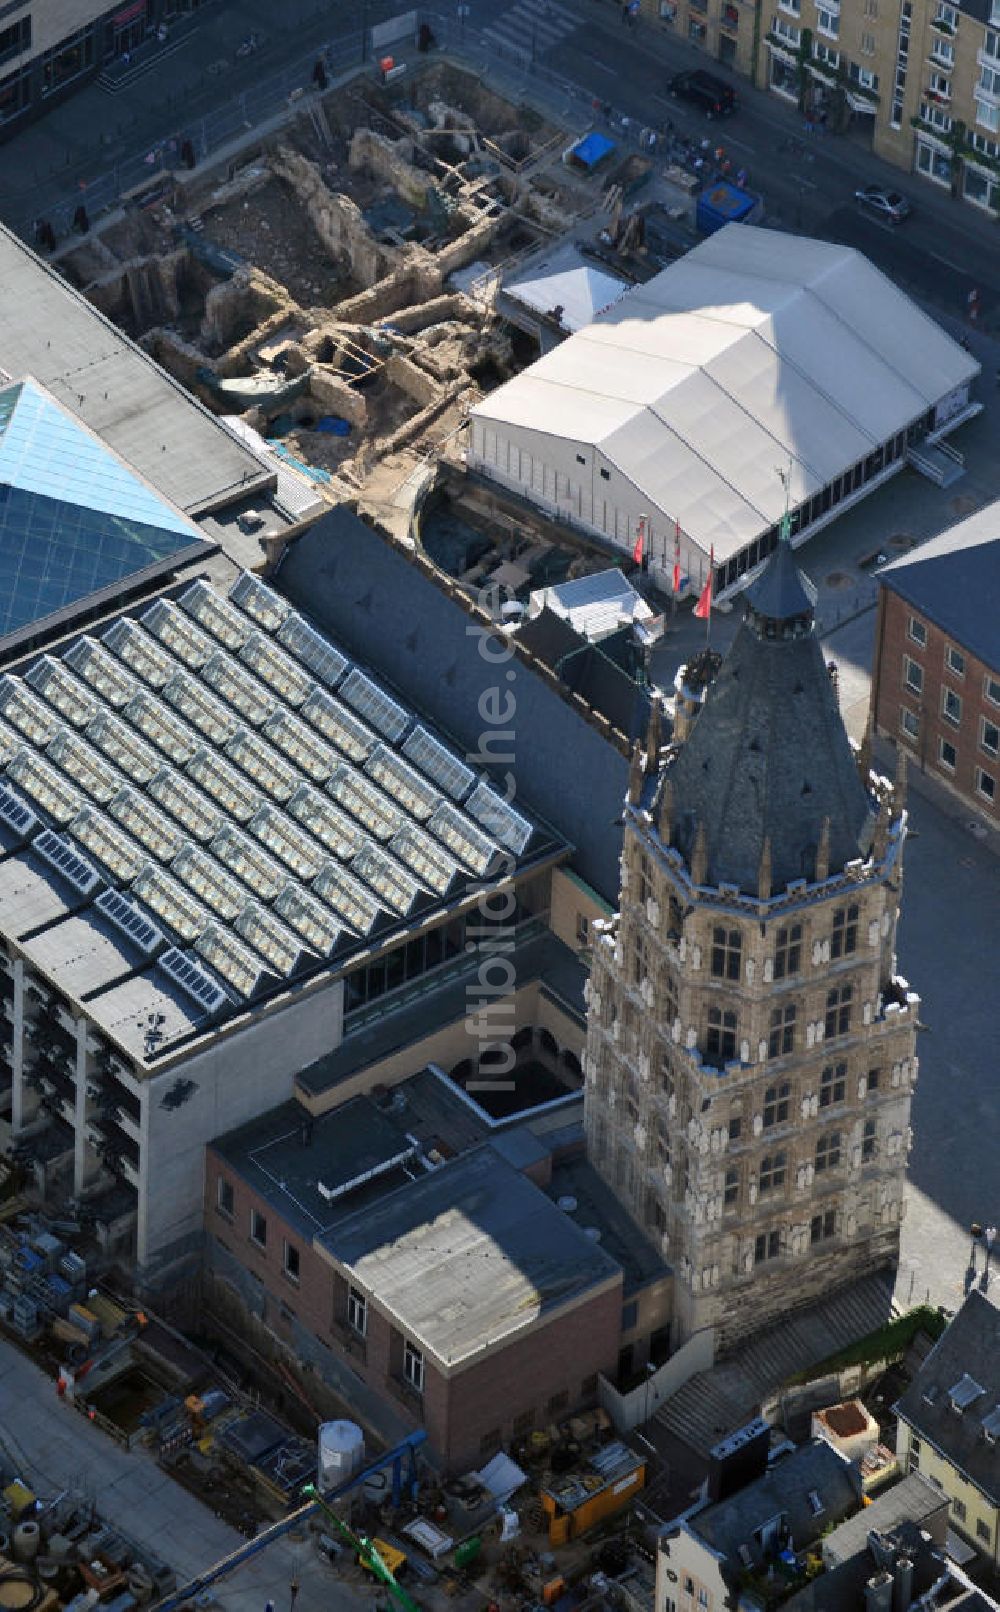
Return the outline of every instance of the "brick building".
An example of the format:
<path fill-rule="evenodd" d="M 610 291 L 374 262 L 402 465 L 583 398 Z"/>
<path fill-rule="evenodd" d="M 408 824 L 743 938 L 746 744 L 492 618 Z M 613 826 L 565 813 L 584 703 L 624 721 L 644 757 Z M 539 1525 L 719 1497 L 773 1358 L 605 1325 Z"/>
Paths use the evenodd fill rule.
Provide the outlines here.
<path fill-rule="evenodd" d="M 674 1272 L 672 1345 L 710 1326 L 723 1350 L 807 1303 L 895 1261 L 902 1212 L 918 999 L 896 974 L 895 947 L 905 828 L 901 789 L 876 780 L 850 746 L 813 627 L 814 592 L 783 542 L 747 596 L 747 616 L 724 663 L 708 656 L 679 688 L 672 744 L 663 748 L 654 718 L 644 759 L 636 749 L 626 814 L 620 913 L 599 931 L 590 980 L 585 1119 L 592 1159 L 637 1224 L 656 1240 Z"/>
<path fill-rule="evenodd" d="M 995 503 L 881 569 L 871 707 L 874 730 L 905 746 L 924 771 L 931 772 L 990 822 L 1000 822 L 1000 580 L 1000 504 Z"/>
<path fill-rule="evenodd" d="M 596 1398 L 598 1374 L 615 1370 L 623 1319 L 623 1265 L 569 1213 L 545 1138 L 518 1124 L 485 1138 L 471 1110 L 436 1071 L 426 1069 L 380 1100 L 358 1096 L 316 1121 L 294 1101 L 214 1142 L 206 1152 L 206 1304 L 265 1353 L 307 1368 L 389 1442 L 418 1425 L 426 1427 L 432 1458 L 449 1471 L 464 1471 Z"/>

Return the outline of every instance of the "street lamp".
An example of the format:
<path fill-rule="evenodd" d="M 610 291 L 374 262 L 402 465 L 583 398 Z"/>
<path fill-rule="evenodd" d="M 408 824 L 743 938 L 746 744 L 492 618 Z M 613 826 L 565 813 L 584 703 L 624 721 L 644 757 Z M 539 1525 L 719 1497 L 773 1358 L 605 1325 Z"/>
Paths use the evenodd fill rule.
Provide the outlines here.
<path fill-rule="evenodd" d="M 649 1421 L 649 1402 L 653 1376 L 658 1368 L 653 1361 L 647 1361 L 646 1366 L 645 1407 L 644 1424 Z"/>

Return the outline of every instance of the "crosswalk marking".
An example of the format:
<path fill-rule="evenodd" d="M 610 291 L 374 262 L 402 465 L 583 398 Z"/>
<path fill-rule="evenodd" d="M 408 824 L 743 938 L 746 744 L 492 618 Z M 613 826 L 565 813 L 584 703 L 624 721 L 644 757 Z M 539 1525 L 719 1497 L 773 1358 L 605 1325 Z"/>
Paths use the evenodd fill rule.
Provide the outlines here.
<path fill-rule="evenodd" d="M 526 60 L 539 56 L 559 43 L 580 26 L 580 16 L 559 0 L 517 0 L 512 8 L 483 30 L 485 37 L 503 50 Z"/>

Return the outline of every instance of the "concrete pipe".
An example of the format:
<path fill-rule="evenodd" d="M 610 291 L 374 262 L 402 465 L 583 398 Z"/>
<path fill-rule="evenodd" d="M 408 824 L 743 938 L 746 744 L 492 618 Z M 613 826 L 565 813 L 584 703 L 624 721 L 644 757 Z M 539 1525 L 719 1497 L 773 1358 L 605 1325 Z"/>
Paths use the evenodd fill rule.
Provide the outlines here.
<path fill-rule="evenodd" d="M 19 1562 L 33 1561 L 38 1554 L 40 1542 L 40 1532 L 38 1522 L 30 1521 L 25 1521 L 17 1524 L 13 1538 L 13 1549 L 14 1559 Z"/>

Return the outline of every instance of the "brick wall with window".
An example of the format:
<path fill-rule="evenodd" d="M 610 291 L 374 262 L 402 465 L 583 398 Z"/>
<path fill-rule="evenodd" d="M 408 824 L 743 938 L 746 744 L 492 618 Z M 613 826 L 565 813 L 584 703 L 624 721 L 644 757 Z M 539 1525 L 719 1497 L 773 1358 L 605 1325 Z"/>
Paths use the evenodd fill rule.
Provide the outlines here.
<path fill-rule="evenodd" d="M 875 730 L 905 746 L 913 762 L 938 779 L 991 821 L 1000 820 L 1000 666 L 990 667 L 903 598 L 883 584 L 879 596 L 874 677 L 871 696 Z"/>

